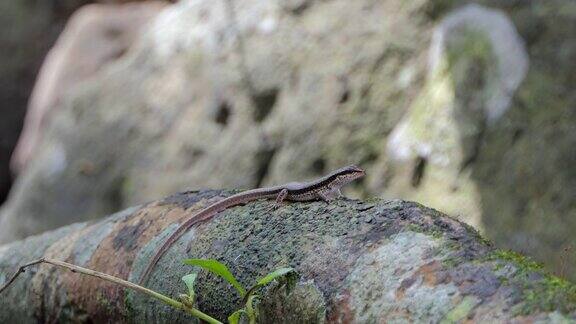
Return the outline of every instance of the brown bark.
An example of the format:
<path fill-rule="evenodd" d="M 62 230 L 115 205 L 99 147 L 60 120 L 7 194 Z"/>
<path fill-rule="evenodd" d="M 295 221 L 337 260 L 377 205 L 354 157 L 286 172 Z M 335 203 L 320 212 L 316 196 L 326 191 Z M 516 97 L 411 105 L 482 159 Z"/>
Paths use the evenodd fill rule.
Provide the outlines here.
<path fill-rule="evenodd" d="M 340 200 L 328 205 L 322 202 L 289 204 L 272 211 L 270 202 L 256 202 L 224 211 L 210 221 L 196 227 L 178 241 L 160 262 L 146 285 L 150 288 L 173 297 L 187 290 L 179 278 L 195 270 L 180 261 L 188 257 L 217 259 L 226 264 L 245 286 L 250 286 L 256 279 L 277 268 L 288 266 L 296 268 L 302 277 L 291 295 L 285 295 L 285 290 L 266 289 L 259 307 L 262 322 L 314 322 L 323 320 L 347 322 L 385 322 L 393 320 L 423 321 L 460 320 L 487 321 L 576 319 L 576 291 L 573 285 L 542 272 L 537 265 L 516 254 L 494 249 L 471 228 L 438 212 L 410 202 L 377 200 L 369 201 Z M 179 222 L 224 194 L 217 191 L 184 193 L 115 214 L 99 222 L 76 224 L 8 245 L 0 247 L 0 283 L 8 279 L 18 266 L 41 257 L 62 260 L 135 282 L 155 249 Z M 151 298 L 98 279 L 60 270 L 47 265 L 39 265 L 36 271 L 27 271 L 0 298 L 0 322 L 54 322 L 58 321 L 127 322 L 182 322 L 191 320 L 183 312 L 171 309 Z M 238 307 L 239 299 L 231 288 L 216 278 L 201 271 L 197 285 L 198 309 L 223 320 Z"/>

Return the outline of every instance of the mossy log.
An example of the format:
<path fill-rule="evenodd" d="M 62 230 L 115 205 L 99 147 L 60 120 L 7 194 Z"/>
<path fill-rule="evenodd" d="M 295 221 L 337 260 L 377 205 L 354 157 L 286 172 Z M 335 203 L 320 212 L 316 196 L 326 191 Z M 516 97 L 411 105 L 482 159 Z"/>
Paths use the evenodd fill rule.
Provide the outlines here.
<path fill-rule="evenodd" d="M 146 286 L 173 297 L 187 290 L 179 278 L 195 269 L 181 263 L 184 258 L 214 258 L 226 264 L 245 286 L 250 286 L 258 278 L 279 267 L 294 267 L 300 274 L 299 282 L 291 293 L 273 286 L 263 292 L 263 301 L 258 305 L 261 322 L 388 322 L 393 321 L 430 322 L 471 320 L 477 322 L 500 322 L 512 320 L 559 322 L 576 320 L 576 290 L 572 284 L 546 273 L 536 264 L 517 254 L 495 249 L 472 228 L 436 211 L 412 202 L 376 200 L 362 201 L 343 199 L 334 202 L 288 203 L 278 209 L 272 209 L 272 202 L 260 201 L 229 209 L 192 229 L 175 244 L 155 268 Z M 156 202 L 128 209 L 97 222 L 76 224 L 0 247 L 0 284 L 21 265 L 41 257 L 62 260 L 136 282 L 156 248 L 185 219 L 208 204 L 230 194 L 222 190 L 181 193 Z M 0 298 L 0 322 L 130 322 L 188 322 L 192 319 L 181 311 L 173 310 L 155 300 L 104 281 L 41 264 L 32 271 L 25 272 Z M 197 308 L 221 320 L 238 308 L 240 300 L 231 287 L 212 275 L 201 272 L 197 282 Z"/>

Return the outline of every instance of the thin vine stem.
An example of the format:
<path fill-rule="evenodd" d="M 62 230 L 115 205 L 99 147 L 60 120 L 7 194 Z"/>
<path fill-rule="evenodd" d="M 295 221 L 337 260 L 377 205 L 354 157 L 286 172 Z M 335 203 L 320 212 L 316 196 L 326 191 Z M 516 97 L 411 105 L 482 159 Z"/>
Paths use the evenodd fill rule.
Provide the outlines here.
<path fill-rule="evenodd" d="M 176 300 L 147 288 L 136 284 L 113 276 L 108 274 L 85 268 L 59 260 L 45 258 L 41 258 L 21 266 L 15 274 L 9 279 L 5 285 L 0 288 L 0 294 L 12 284 L 20 274 L 25 272 L 27 268 L 41 263 L 45 263 L 70 270 L 70 271 L 84 274 L 90 276 L 96 277 L 104 280 L 118 284 L 127 288 L 132 289 L 150 296 L 159 300 L 172 307 L 182 310 L 211 324 L 222 324 L 221 322 L 195 308 L 191 308 Z"/>

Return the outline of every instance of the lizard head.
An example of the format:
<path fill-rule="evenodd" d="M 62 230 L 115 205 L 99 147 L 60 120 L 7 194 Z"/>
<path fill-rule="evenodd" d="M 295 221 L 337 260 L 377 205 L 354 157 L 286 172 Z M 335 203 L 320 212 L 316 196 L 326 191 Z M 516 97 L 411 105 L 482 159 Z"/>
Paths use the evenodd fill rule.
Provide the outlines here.
<path fill-rule="evenodd" d="M 357 179 L 361 178 L 365 175 L 365 171 L 362 169 L 354 165 L 350 165 L 337 170 L 336 172 L 338 180 L 337 181 L 340 185 L 344 185 L 353 181 Z"/>

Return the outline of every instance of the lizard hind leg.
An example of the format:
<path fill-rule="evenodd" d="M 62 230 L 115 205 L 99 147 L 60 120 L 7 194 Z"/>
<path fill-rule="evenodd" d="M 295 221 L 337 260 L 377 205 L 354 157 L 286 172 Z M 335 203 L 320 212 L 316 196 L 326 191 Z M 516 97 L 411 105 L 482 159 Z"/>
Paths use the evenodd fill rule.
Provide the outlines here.
<path fill-rule="evenodd" d="M 276 210 L 281 207 L 283 203 L 286 199 L 288 195 L 288 190 L 286 189 L 282 189 L 277 195 L 275 200 L 271 207 L 268 207 L 266 208 L 267 212 L 272 212 Z"/>
<path fill-rule="evenodd" d="M 283 203 L 286 199 L 288 195 L 288 190 L 286 189 L 282 189 L 278 194 L 275 201 L 272 209 L 275 210 L 282 206 Z"/>
<path fill-rule="evenodd" d="M 288 194 L 288 190 L 286 189 L 282 189 L 278 194 L 276 198 L 275 204 L 281 204 L 286 198 Z"/>
<path fill-rule="evenodd" d="M 286 199 L 288 195 L 288 190 L 286 189 L 282 189 L 277 195 L 275 201 L 272 205 L 271 207 L 267 207 L 267 211 L 270 212 L 272 212 L 276 210 L 281 207 L 283 203 Z"/>

